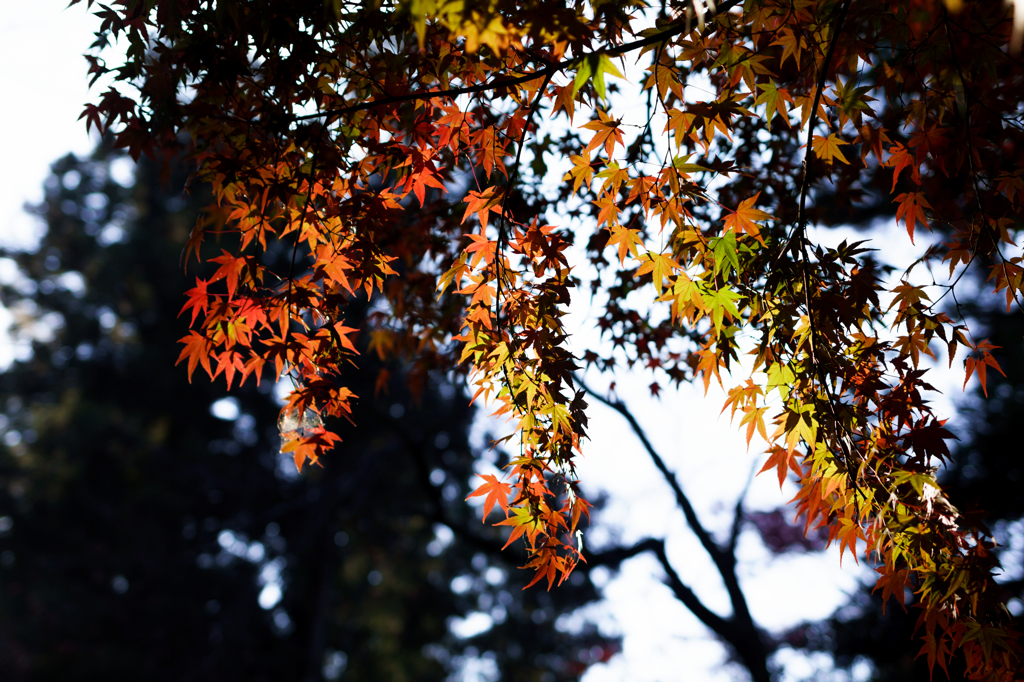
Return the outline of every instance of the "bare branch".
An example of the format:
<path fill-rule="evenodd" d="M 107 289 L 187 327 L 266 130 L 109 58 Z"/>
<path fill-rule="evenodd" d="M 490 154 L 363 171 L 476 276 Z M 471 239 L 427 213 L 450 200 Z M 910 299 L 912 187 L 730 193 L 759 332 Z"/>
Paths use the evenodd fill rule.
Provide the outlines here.
<path fill-rule="evenodd" d="M 648 538 L 628 547 L 617 547 L 597 552 L 587 554 L 586 565 L 589 569 L 601 566 L 616 569 L 626 560 L 648 551 L 656 551 L 658 547 L 663 545 L 663 539 Z"/>
<path fill-rule="evenodd" d="M 720 557 L 726 565 L 732 565 L 732 557 L 726 559 L 724 551 L 715 541 L 709 532 L 702 524 L 692 504 L 682 489 L 675 475 L 667 466 L 664 460 L 656 451 L 642 428 L 624 403 L 617 400 L 611 400 L 591 390 L 579 376 L 575 379 L 585 391 L 599 401 L 617 412 L 625 418 L 675 495 L 676 501 L 683 512 L 686 519 L 706 551 L 710 554 L 717 564 Z"/>
<path fill-rule="evenodd" d="M 724 640 L 736 646 L 736 633 L 733 623 L 717 615 L 705 606 L 691 589 L 684 584 L 668 559 L 665 550 L 663 540 L 655 547 L 654 551 L 667 576 L 666 583 L 673 593 L 700 621 Z"/>
<path fill-rule="evenodd" d="M 698 619 L 719 636 L 732 643 L 734 635 L 730 622 L 707 608 L 690 588 L 685 585 L 667 558 L 663 539 L 648 538 L 628 547 L 619 547 L 592 554 L 587 558 L 587 565 L 591 568 L 602 566 L 617 568 L 623 561 L 649 551 L 656 556 L 666 574 L 665 584 L 672 590 L 674 594 Z"/>
<path fill-rule="evenodd" d="M 732 618 L 724 619 L 707 609 L 681 581 L 667 560 L 663 542 L 655 550 L 668 576 L 668 584 L 675 594 L 700 620 L 734 647 L 756 679 L 768 679 L 765 660 L 767 655 L 757 627 L 752 618 L 735 570 L 734 541 L 724 548 L 718 544 L 700 521 L 692 504 L 684 492 L 675 475 L 654 448 L 643 429 L 626 405 L 620 401 L 607 398 L 593 391 L 579 376 L 574 376 L 576 381 L 584 391 L 617 412 L 625 418 L 675 495 L 677 503 L 691 528 L 714 563 L 729 595 L 733 611 Z M 733 535 L 738 534 L 738 521 L 734 520 Z M 741 514 L 742 495 L 736 513 Z"/>
<path fill-rule="evenodd" d="M 735 505 L 733 521 L 727 546 L 729 554 L 735 556 L 735 551 L 739 533 L 742 528 L 742 524 L 745 515 L 744 510 L 744 502 L 754 478 L 756 471 L 757 462 L 754 462 L 748 475 L 747 481 Z"/>

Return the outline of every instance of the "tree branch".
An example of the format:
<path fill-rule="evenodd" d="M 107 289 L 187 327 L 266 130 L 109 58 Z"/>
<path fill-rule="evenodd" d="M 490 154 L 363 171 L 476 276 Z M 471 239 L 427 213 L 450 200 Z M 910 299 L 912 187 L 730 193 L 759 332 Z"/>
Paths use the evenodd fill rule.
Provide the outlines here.
<path fill-rule="evenodd" d="M 663 542 L 655 549 L 669 578 L 668 584 L 679 599 L 704 623 L 733 646 L 756 679 L 767 679 L 766 659 L 767 655 L 757 627 L 751 615 L 735 571 L 735 557 L 732 543 L 726 548 L 721 547 L 702 524 L 692 504 L 682 489 L 675 475 L 654 448 L 643 429 L 625 404 L 620 401 L 608 399 L 590 389 L 580 377 L 576 376 L 575 380 L 586 392 L 625 418 L 675 495 L 677 503 L 683 512 L 687 522 L 714 563 L 729 595 L 734 615 L 726 620 L 709 611 L 681 581 L 670 565 L 665 555 Z M 734 520 L 733 534 L 738 534 L 738 523 Z"/>
<path fill-rule="evenodd" d="M 471 86 L 441 90 L 433 90 L 399 95 L 334 109 L 326 109 L 318 113 L 292 117 L 294 121 L 313 119 L 326 115 L 330 117 L 339 116 L 372 108 L 377 106 L 446 97 L 454 97 L 465 94 L 473 94 L 521 84 L 542 78 L 550 78 L 556 73 L 592 56 L 602 54 L 617 56 L 670 39 L 692 28 L 692 24 L 688 21 L 678 23 L 665 30 L 647 37 L 617 46 L 608 46 L 585 52 L 576 58 L 566 59 L 525 75 L 481 83 Z M 709 21 L 730 10 L 740 4 L 740 0 L 726 0 L 705 14 L 705 21 Z"/>
<path fill-rule="evenodd" d="M 810 113 L 803 163 L 803 174 L 799 191 L 799 203 L 797 219 L 797 228 L 799 236 L 799 243 L 803 243 L 806 224 L 805 203 L 810 184 L 810 166 L 809 161 L 812 151 L 813 133 L 816 123 L 817 111 L 824 88 L 828 72 L 849 5 L 851 0 L 843 0 L 838 19 L 826 54 L 820 72 Z"/>
<path fill-rule="evenodd" d="M 735 556 L 735 552 L 738 536 L 742 528 L 742 523 L 744 516 L 744 512 L 743 505 L 755 475 L 757 461 L 751 468 L 746 484 L 737 500 L 734 511 L 734 516 L 727 546 L 727 550 L 731 556 Z"/>
<path fill-rule="evenodd" d="M 707 608 L 690 588 L 685 585 L 667 558 L 663 539 L 648 538 L 628 547 L 619 547 L 592 554 L 587 559 L 587 566 L 592 569 L 598 566 L 617 568 L 623 561 L 649 551 L 657 557 L 667 577 L 665 583 L 682 603 L 703 623 L 718 635 L 731 643 L 735 636 L 730 622 Z"/>
<path fill-rule="evenodd" d="M 648 538 L 630 547 L 617 548 L 594 554 L 588 558 L 588 564 L 591 568 L 601 565 L 617 567 L 622 561 L 650 550 L 657 558 L 666 575 L 665 583 L 680 602 L 717 636 L 731 647 L 756 682 L 767 682 L 769 678 L 767 666 L 767 653 L 758 631 L 750 619 L 723 618 L 705 606 L 700 599 L 682 580 L 671 564 L 665 551 L 664 540 Z"/>
<path fill-rule="evenodd" d="M 669 561 L 666 554 L 663 541 L 659 541 L 654 551 L 667 576 L 666 583 L 676 597 L 705 625 L 717 635 L 737 648 L 737 633 L 733 623 L 719 616 L 706 607 L 699 599 L 693 591 L 683 583 Z"/>
<path fill-rule="evenodd" d="M 648 551 L 656 551 L 657 547 L 663 545 L 663 539 L 648 538 L 628 547 L 617 547 L 599 552 L 588 553 L 585 565 L 590 569 L 600 566 L 616 569 L 626 560 Z"/>
<path fill-rule="evenodd" d="M 730 557 L 727 561 L 722 549 L 702 524 L 692 504 L 682 489 L 674 473 L 668 468 L 663 459 L 654 448 L 643 429 L 623 402 L 606 398 L 595 392 L 580 378 L 575 378 L 585 392 L 593 396 L 599 401 L 617 412 L 625 418 L 675 495 L 677 504 L 681 508 L 688 523 L 705 549 L 718 565 L 720 559 L 724 561 L 720 568 L 720 572 L 724 566 L 730 566 L 733 562 Z"/>

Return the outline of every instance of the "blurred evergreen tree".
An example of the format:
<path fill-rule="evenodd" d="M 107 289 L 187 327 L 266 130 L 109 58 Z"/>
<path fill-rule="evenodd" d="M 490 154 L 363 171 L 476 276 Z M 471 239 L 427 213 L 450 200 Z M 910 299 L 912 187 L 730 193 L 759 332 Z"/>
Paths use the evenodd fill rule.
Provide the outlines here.
<path fill-rule="evenodd" d="M 575 680 L 593 662 L 607 659 L 618 645 L 589 626 L 565 632 L 554 621 L 598 597 L 582 570 L 557 591 L 521 590 L 527 576 L 514 568 L 523 555 L 498 551 L 502 543 L 494 529 L 480 524 L 463 500 L 474 483 L 468 434 L 472 412 L 462 391 L 434 378 L 419 401 L 410 399 L 396 367 L 386 395 L 373 400 L 377 370 L 368 357 L 347 381 L 360 397 L 356 422 L 329 461 L 298 476 L 289 457 L 279 455 L 274 386 L 250 384 L 226 397 L 202 377 L 189 386 L 184 369 L 174 367 L 186 323 L 177 317 L 185 284 L 179 258 L 199 204 L 179 195 L 184 169 L 161 180 L 153 164 L 140 164 L 132 187 L 117 183 L 119 156 L 103 148 L 88 160 L 68 156 L 55 164 L 38 214 L 47 229 L 36 252 L 2 252 L 2 304 L 15 314 L 14 338 L 31 345 L 31 352 L 0 375 L 0 665 L 9 680 L 145 679 L 150 680 L 440 680 L 453 673 L 477 671 L 483 680 Z"/>

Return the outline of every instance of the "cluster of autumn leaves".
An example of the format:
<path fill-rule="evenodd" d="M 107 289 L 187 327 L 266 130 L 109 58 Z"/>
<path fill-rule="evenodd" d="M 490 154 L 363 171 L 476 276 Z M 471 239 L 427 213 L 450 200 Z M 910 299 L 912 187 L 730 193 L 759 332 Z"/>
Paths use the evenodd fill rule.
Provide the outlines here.
<path fill-rule="evenodd" d="M 136 68 L 116 72 L 140 92 L 134 101 L 113 88 L 85 112 L 91 124 L 115 130 L 120 143 L 139 151 L 172 150 L 186 131 L 197 182 L 209 183 L 215 199 L 193 232 L 185 253 L 218 267 L 189 290 L 184 310 L 191 326 L 179 361 L 227 381 L 289 377 L 294 386 L 284 410 L 284 447 L 298 466 L 320 460 L 339 438 L 320 419 L 352 412 L 343 370 L 356 359 L 357 328 L 345 325 L 352 305 L 371 305 L 364 324 L 372 353 L 408 361 L 414 381 L 437 371 L 469 371 L 476 393 L 509 419 L 513 458 L 505 480 L 484 476 L 485 517 L 497 505 L 514 540 L 525 537 L 536 581 L 561 582 L 583 558 L 579 524 L 589 505 L 580 495 L 575 462 L 586 437 L 585 403 L 562 317 L 579 274 L 566 253 L 579 234 L 551 224 L 557 200 L 576 206 L 592 230 L 587 253 L 607 302 L 601 328 L 637 362 L 676 381 L 729 382 L 749 366 L 749 378 L 729 387 L 727 405 L 750 440 L 756 432 L 770 445 L 765 469 L 800 482 L 796 506 L 809 528 L 825 524 L 844 553 L 867 554 L 878 567 L 880 591 L 902 603 L 908 589 L 917 593 L 928 661 L 944 669 L 952 651 L 963 649 L 972 679 L 1012 679 L 1021 654 L 994 581 L 992 544 L 951 507 L 934 476 L 951 436 L 922 397 L 930 389 L 919 357 L 942 339 L 951 362 L 964 345 L 968 378 L 999 368 L 988 345 L 906 273 L 889 296 L 882 283 L 885 272 L 861 242 L 828 248 L 812 243 L 807 226 L 841 221 L 842 210 L 889 195 L 912 242 L 918 226 L 941 228 L 952 241 L 929 248 L 916 265 L 948 264 L 951 282 L 967 268 L 984 266 L 1010 305 L 1021 296 L 1021 258 L 1015 240 L 1024 205 L 1023 137 L 1013 123 L 1024 72 L 1005 49 L 1010 23 L 1000 2 L 956 3 L 829 0 L 726 2 L 695 14 L 689 2 L 661 12 L 630 2 L 593 3 L 574 9 L 548 2 L 405 2 L 389 7 L 268 0 L 259 12 L 244 3 L 156 0 L 103 7 L 106 33 L 127 39 Z M 608 102 L 619 55 L 641 68 L 649 118 L 630 135 Z M 536 156 L 563 152 L 572 162 L 555 200 L 527 185 L 520 165 L 524 147 Z M 533 136 L 541 120 L 572 121 L 586 105 L 595 116 L 552 143 Z M 665 324 L 648 322 L 625 302 L 634 290 L 671 310 Z M 588 348 L 582 360 L 609 369 L 616 358 Z"/>

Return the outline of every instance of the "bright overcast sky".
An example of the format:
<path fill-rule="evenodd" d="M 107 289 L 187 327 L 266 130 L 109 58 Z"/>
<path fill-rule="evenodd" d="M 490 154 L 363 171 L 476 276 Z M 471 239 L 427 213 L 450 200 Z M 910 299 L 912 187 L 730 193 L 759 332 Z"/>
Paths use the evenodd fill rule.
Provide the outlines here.
<path fill-rule="evenodd" d="M 83 54 L 98 23 L 81 5 L 66 9 L 64 0 L 7 1 L 0 19 L 0 78 L 7 106 L 0 107 L 0 125 L 5 132 L 4 161 L 0 166 L 0 243 L 29 245 L 39 225 L 22 211 L 23 204 L 42 201 L 42 186 L 51 163 L 68 152 L 87 154 L 94 144 L 77 118 L 89 96 Z M 738 667 L 721 668 L 724 651 L 659 581 L 660 569 L 648 556 L 626 562 L 620 575 L 604 581 L 608 602 L 593 614 L 604 626 L 625 636 L 623 654 L 587 673 L 586 682 L 744 679 Z M 727 615 L 727 599 L 712 566 L 683 521 L 666 486 L 618 415 L 594 404 L 590 442 L 581 472 L 585 484 L 611 494 L 610 504 L 598 519 L 604 530 L 591 531 L 591 540 L 608 542 L 616 536 L 625 544 L 647 536 L 668 537 L 668 552 L 681 576 L 714 608 Z M 724 396 L 715 390 L 706 399 L 699 390 L 685 390 L 656 402 L 645 396 L 649 376 L 619 378 L 619 395 L 629 398 L 638 416 L 712 528 L 727 528 L 733 504 L 755 460 L 764 459 L 756 443 L 748 454 L 741 435 L 718 413 Z M 840 572 L 835 552 L 773 559 L 752 533 L 741 541 L 741 573 L 755 619 L 771 631 L 829 615 L 855 587 L 859 574 L 850 564 Z M 757 478 L 749 496 L 754 507 L 767 510 L 791 497 L 779 492 L 773 474 Z M 9 363 L 10 347 L 0 340 L 0 368 Z M 793 664 L 788 675 L 810 672 L 805 664 Z M 605 389 L 608 381 L 594 378 L 592 382 Z M 8 322 L 0 309 L 0 326 Z"/>
<path fill-rule="evenodd" d="M 42 187 L 52 162 L 68 153 L 87 154 L 94 145 L 78 117 L 88 96 L 86 75 L 87 64 L 82 56 L 91 43 L 98 21 L 81 6 L 65 9 L 65 0 L 34 0 L 18 2 L 11 0 L 4 4 L 0 20 L 0 87 L 5 96 L 5 104 L 0 109 L 0 130 L 5 131 L 0 167 L 0 247 L 31 246 L 38 237 L 39 223 L 23 211 L 25 204 L 39 204 L 43 198 Z M 5 334 L 0 336 L 0 370 L 13 360 L 15 348 Z M 6 330 L 11 320 L 9 313 L 0 307 L 0 329 Z M 13 271 L 0 266 L 0 278 L 12 277 Z"/>
<path fill-rule="evenodd" d="M 65 10 L 65 0 L 32 0 L 28 2 L 6 2 L 0 19 L 0 79 L 6 102 L 0 109 L 0 127 L 4 132 L 4 162 L 0 165 L 0 236 L 5 244 L 22 242 L 38 227 L 21 210 L 25 202 L 38 203 L 43 199 L 42 184 L 53 161 L 69 152 L 88 154 L 93 144 L 78 117 L 88 96 L 86 75 L 87 65 L 82 56 L 93 40 L 92 32 L 99 23 L 80 5 Z"/>

